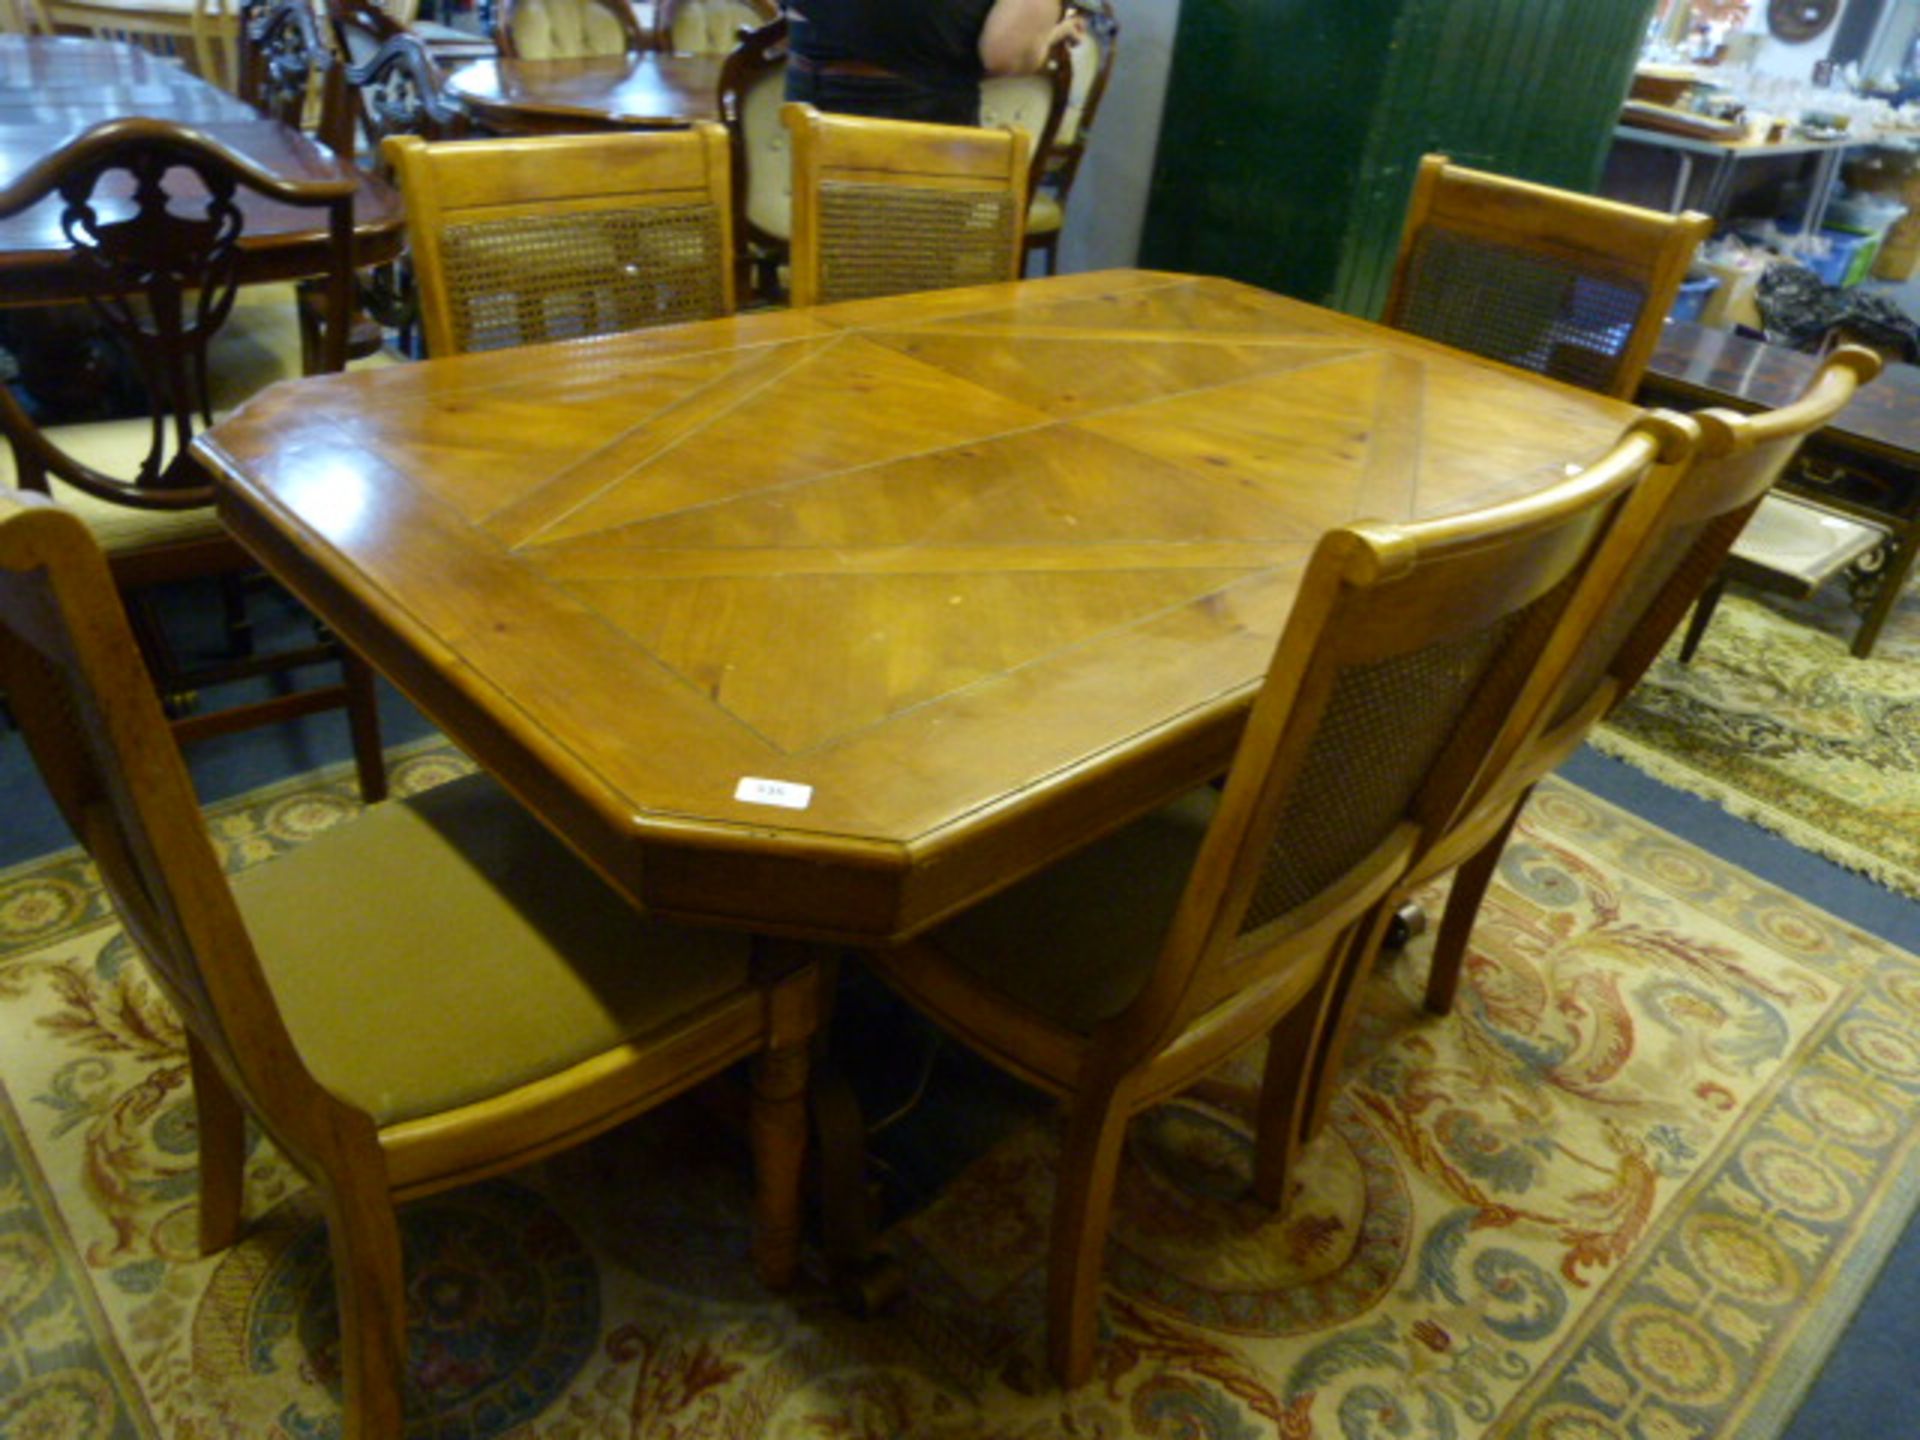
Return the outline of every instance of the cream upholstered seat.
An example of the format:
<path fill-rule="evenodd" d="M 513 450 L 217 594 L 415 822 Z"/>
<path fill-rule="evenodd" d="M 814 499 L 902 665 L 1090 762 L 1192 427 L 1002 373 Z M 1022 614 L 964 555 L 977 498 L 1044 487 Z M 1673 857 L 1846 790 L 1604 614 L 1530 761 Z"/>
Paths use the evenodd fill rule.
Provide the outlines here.
<path fill-rule="evenodd" d="M 1190 1084 L 1232 1052 L 1267 1037 L 1267 1065 L 1259 1107 L 1254 1188 L 1268 1204 L 1283 1201 L 1319 1067 L 1336 1063 L 1350 1005 L 1354 965 L 1370 953 L 1389 912 L 1385 906 L 1423 834 L 1466 796 L 1586 564 L 1664 441 L 1641 427 L 1590 468 L 1525 501 L 1411 526 L 1365 523 L 1324 535 L 1310 562 L 1223 790 L 1203 790 L 1065 858 L 918 939 L 871 956 L 872 965 L 911 1002 L 984 1056 L 1064 1101 L 1066 1124 L 1049 1251 L 1049 1357 L 1058 1378 L 1077 1385 L 1092 1372 L 1100 1273 L 1117 1166 L 1129 1117 Z"/>
<path fill-rule="evenodd" d="M 817 1022 L 818 971 L 792 946 L 751 957 L 745 936 L 684 930 L 639 915 L 488 778 L 476 776 L 366 813 L 229 883 L 214 852 L 178 751 L 167 733 L 97 544 L 77 518 L 43 497 L 0 494 L 0 683 L 63 815 L 94 859 L 132 942 L 185 1029 L 197 1127 L 201 1246 L 214 1251 L 238 1238 L 248 1114 L 316 1188 L 333 1255 L 347 1408 L 341 1432 L 352 1440 L 400 1440 L 407 1298 L 395 1203 L 520 1166 L 586 1139 L 747 1058 L 755 1061 L 750 1132 L 757 1173 L 755 1261 L 769 1285 L 792 1277 L 798 1234 L 807 1044 Z"/>
<path fill-rule="evenodd" d="M 792 300 L 800 306 L 1018 279 L 1028 190 L 1028 139 L 1017 129 L 986 130 L 827 113 L 790 101 L 780 112 L 793 141 Z"/>
<path fill-rule="evenodd" d="M 1634 397 L 1697 246 L 1712 231 L 1710 218 L 1694 212 L 1670 215 L 1453 165 L 1445 156 L 1428 155 L 1419 163 L 1383 323 L 1500 362 L 1625 399 Z"/>
<path fill-rule="evenodd" d="M 214 518 L 212 484 L 188 448 L 215 408 L 278 376 L 296 319 L 284 287 L 246 294 L 237 282 L 248 211 L 220 199 L 241 191 L 253 199 L 312 212 L 334 262 L 318 290 L 328 333 L 318 369 L 342 366 L 351 300 L 352 205 L 358 182 L 350 169 L 289 181 L 195 130 L 158 120 L 124 119 L 95 126 L 21 173 L 0 195 L 0 217 L 43 204 L 57 205 L 102 328 L 125 353 L 142 387 L 146 419 L 92 426 L 41 425 L 8 390 L 0 389 L 0 428 L 8 439 L 15 486 L 76 498 L 107 544 L 113 573 L 138 623 L 152 673 L 176 708 L 175 733 L 183 742 L 333 708 L 346 709 L 363 794 L 372 800 L 384 794 L 385 778 L 371 671 L 331 639 L 281 652 L 245 652 L 209 666 L 181 664 L 151 606 L 153 586 L 214 576 L 227 583 L 230 617 L 239 610 L 240 578 L 255 572 L 252 559 Z M 269 674 L 283 677 L 317 661 L 338 661 L 342 680 L 221 707 L 193 709 L 186 698 L 222 682 Z M 98 190 L 115 187 L 134 199 L 107 227 L 91 204 Z"/>
<path fill-rule="evenodd" d="M 554 136 L 430 144 L 414 136 L 391 136 L 381 145 L 405 197 L 410 245 L 427 347 L 437 356 L 729 315 L 735 306 L 728 148 L 724 127 L 707 121 L 685 130 Z"/>
<path fill-rule="evenodd" d="M 496 10 L 495 37 L 501 56 L 534 60 L 614 56 L 649 48 L 628 0 L 506 0 Z"/>

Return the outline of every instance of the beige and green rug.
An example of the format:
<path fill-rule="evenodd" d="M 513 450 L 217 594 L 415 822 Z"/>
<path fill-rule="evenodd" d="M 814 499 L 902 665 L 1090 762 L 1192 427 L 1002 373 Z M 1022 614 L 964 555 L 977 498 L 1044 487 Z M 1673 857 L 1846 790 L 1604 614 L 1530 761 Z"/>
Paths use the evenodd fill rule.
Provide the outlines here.
<path fill-rule="evenodd" d="M 1040 1379 L 1042 1259 L 1054 1148 L 1047 1126 L 1024 1121 L 891 1236 L 910 1283 L 898 1308 L 876 1322 L 848 1318 L 816 1282 L 783 1299 L 758 1292 L 745 1261 L 745 1171 L 699 1113 L 662 1112 L 542 1168 L 407 1206 L 413 1434 L 422 1437 L 876 1440 L 886 1437 L 1246 1440 L 1269 1436 L 1518 1436 L 1573 1440 L 1772 1437 L 1914 1206 L 1920 1117 L 1920 962 L 1562 784 L 1544 785 L 1484 910 L 1458 1014 L 1442 1021 L 1421 1014 L 1419 946 L 1378 977 L 1331 1131 L 1310 1153 L 1294 1203 L 1277 1219 L 1248 1200 L 1250 1062 L 1142 1119 L 1123 1175 L 1097 1381 L 1063 1396 Z M 80 861 L 68 855 L 0 875 L 0 1435 L 36 1440 L 155 1436 L 224 1440 L 337 1436 L 337 1368 L 326 1248 L 309 1194 L 263 1142 L 250 1156 L 248 1237 L 211 1259 L 194 1254 L 194 1134 L 179 1035 Z M 258 863 L 354 809 L 346 781 L 290 787 L 216 813 L 213 830 L 234 866 Z M 461 762 L 428 752 L 397 767 L 403 788 L 445 777 Z"/>
<path fill-rule="evenodd" d="M 1871 659 L 1853 659 L 1847 647 L 1858 623 L 1835 587 L 1807 603 L 1728 592 L 1691 664 L 1679 666 L 1670 648 L 1617 713 L 1591 737 L 1595 748 L 1628 761 L 1666 783 L 1718 802 L 1735 815 L 1775 831 L 1799 846 L 1920 898 L 1920 589 L 1911 590 L 1882 633 Z"/>

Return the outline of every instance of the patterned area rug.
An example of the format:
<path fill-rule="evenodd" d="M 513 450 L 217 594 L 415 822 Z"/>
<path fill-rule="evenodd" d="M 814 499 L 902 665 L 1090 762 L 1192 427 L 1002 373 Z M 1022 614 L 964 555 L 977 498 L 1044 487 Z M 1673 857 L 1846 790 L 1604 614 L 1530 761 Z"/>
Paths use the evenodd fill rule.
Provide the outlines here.
<path fill-rule="evenodd" d="M 1137 1123 L 1120 1191 L 1097 1381 L 1064 1396 L 1041 1380 L 1042 1257 L 1055 1144 L 1048 1125 L 1025 1119 L 890 1236 L 910 1284 L 883 1321 L 848 1318 L 816 1281 L 781 1299 L 759 1292 L 746 1262 L 746 1169 L 700 1107 L 670 1108 L 542 1167 L 406 1207 L 413 1434 L 423 1437 L 779 1437 L 783 1440 L 1018 1437 L 1525 1436 L 1548 1440 L 1773 1436 L 1913 1207 L 1920 1112 L 1920 963 L 1570 788 L 1544 785 L 1484 910 L 1458 1014 L 1440 1021 L 1419 1012 L 1421 950 L 1382 967 L 1330 1132 L 1310 1151 L 1293 1204 L 1277 1219 L 1247 1196 L 1251 1059 Z M 194 1249 L 194 1134 L 178 1025 L 154 995 L 83 862 L 67 855 L 0 876 L 0 1436 L 51 1440 L 145 1436 L 225 1440 L 339 1435 L 335 1321 L 323 1234 L 309 1193 L 263 1141 L 248 1162 L 249 1233 L 233 1250 L 204 1259 Z M 212 830 L 233 867 L 257 863 L 354 810 L 345 778 L 291 787 L 213 812 Z M 403 790 L 444 779 L 464 762 L 436 750 L 395 766 Z"/>
<path fill-rule="evenodd" d="M 1911 589 L 1893 613 L 1869 660 L 1854 660 L 1847 648 L 1858 622 L 1835 587 L 1808 602 L 1728 593 L 1691 664 L 1680 666 L 1669 649 L 1618 713 L 1591 738 L 1595 748 L 1625 760 L 1664 782 L 1717 802 L 1733 814 L 1781 834 L 1793 843 L 1913 896 L 1920 896 L 1920 589 Z"/>

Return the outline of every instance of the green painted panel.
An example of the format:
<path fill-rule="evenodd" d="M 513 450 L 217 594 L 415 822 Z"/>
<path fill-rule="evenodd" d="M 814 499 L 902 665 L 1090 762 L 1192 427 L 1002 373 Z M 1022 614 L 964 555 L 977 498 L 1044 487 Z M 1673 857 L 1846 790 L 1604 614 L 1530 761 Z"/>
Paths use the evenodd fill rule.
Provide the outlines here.
<path fill-rule="evenodd" d="M 1428 150 L 1442 150 L 1467 163 L 1577 189 L 1596 185 L 1654 0 L 1184 0 L 1142 253 L 1146 265 L 1229 275 L 1362 313 L 1373 313 L 1383 297 L 1414 164 Z"/>

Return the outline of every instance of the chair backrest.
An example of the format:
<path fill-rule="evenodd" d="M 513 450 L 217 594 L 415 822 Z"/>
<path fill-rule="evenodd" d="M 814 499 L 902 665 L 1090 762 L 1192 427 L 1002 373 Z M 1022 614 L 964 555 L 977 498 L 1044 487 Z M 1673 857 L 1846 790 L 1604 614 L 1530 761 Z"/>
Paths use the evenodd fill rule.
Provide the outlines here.
<path fill-rule="evenodd" d="M 389 135 L 414 135 L 433 142 L 466 135 L 470 121 L 463 107 L 445 95 L 443 75 L 423 40 L 409 31 L 397 30 L 373 49 L 365 62 L 348 65 L 345 74 L 359 126 L 362 148 L 383 169 L 380 146 Z"/>
<path fill-rule="evenodd" d="M 0 33 L 39 34 L 53 34 L 53 28 L 37 0 L 0 0 Z"/>
<path fill-rule="evenodd" d="M 652 48 L 631 6 L 624 0 L 502 0 L 495 13 L 495 40 L 502 58 L 547 59 L 613 56 Z"/>
<path fill-rule="evenodd" d="M 981 82 L 980 124 L 985 128 L 1013 127 L 1026 135 L 1029 145 L 1029 200 L 1046 169 L 1064 115 L 1072 83 L 1072 63 L 1068 45 L 1056 46 L 1040 70 L 1028 75 L 989 77 Z"/>
<path fill-rule="evenodd" d="M 718 82 L 718 106 L 729 136 L 733 176 L 735 233 L 738 243 L 779 249 L 790 240 L 793 178 L 789 137 L 781 118 L 788 60 L 788 24 L 784 16 L 746 34 L 727 55 Z"/>
<path fill-rule="evenodd" d="M 371 0 L 327 0 L 327 12 L 337 49 L 349 68 L 366 65 L 386 40 L 408 32 L 407 26 L 390 9 Z"/>
<path fill-rule="evenodd" d="M 1066 48 L 1068 88 L 1059 121 L 1040 178 L 1064 202 L 1083 160 L 1100 105 L 1107 90 L 1117 52 L 1120 25 L 1111 0 L 1093 0 L 1079 8 L 1086 21 L 1083 34 Z"/>
<path fill-rule="evenodd" d="M 657 7 L 658 47 L 675 53 L 726 55 L 737 46 L 742 31 L 760 28 L 779 16 L 779 7 L 765 0 L 672 0 Z"/>
<path fill-rule="evenodd" d="M 429 354 L 437 356 L 613 332 L 730 314 L 734 306 L 727 140 L 723 126 L 707 121 L 679 131 L 635 132 L 429 143 L 412 136 L 393 136 L 382 144 L 406 202 L 409 238 Z"/>
<path fill-rule="evenodd" d="M 805 104 L 788 103 L 781 114 L 793 141 L 792 299 L 797 306 L 1017 279 L 1020 272 L 1028 187 L 1028 141 L 1017 129 L 988 130 L 822 113 Z"/>
<path fill-rule="evenodd" d="M 274 0 L 249 12 L 241 31 L 238 89 L 240 98 L 264 114 L 296 128 L 312 128 L 314 135 L 342 155 L 351 155 L 352 117 L 342 63 L 324 36 L 309 0 Z"/>
<path fill-rule="evenodd" d="M 156 983 L 229 1080 L 241 1087 L 276 1140 L 302 1155 L 324 1154 L 337 1125 L 356 1123 L 355 1115 L 313 1081 L 286 1031 L 207 834 L 190 779 L 163 715 L 98 544 L 79 517 L 41 496 L 0 491 L 0 686 L 59 810 L 90 857 Z"/>
<path fill-rule="evenodd" d="M 72 457 L 23 409 L 9 387 L 0 386 L 0 425 L 12 446 L 20 485 L 45 491 L 49 474 L 103 499 L 144 508 L 179 508 L 210 503 L 212 487 L 186 449 L 198 426 L 211 423 L 207 356 L 209 342 L 230 315 L 237 287 L 248 192 L 282 204 L 325 211 L 329 238 L 322 365 L 331 371 L 343 367 L 352 289 L 353 200 L 358 181 L 349 167 L 316 154 L 312 180 L 290 181 L 200 132 L 160 119 L 134 118 L 100 123 L 29 167 L 0 193 L 0 220 L 59 196 L 61 227 L 72 246 L 72 273 L 100 321 L 127 350 L 146 388 L 152 427 L 150 447 L 132 476 L 111 476 Z M 94 209 L 95 191 L 114 197 L 112 205 Z"/>
<path fill-rule="evenodd" d="M 1383 320 L 1391 326 L 1495 360 L 1623 399 L 1634 395 L 1697 246 L 1711 231 L 1711 220 L 1695 212 L 1670 215 L 1453 165 L 1444 156 L 1428 155 L 1420 162 Z"/>
<path fill-rule="evenodd" d="M 1672 426 L 1666 421 L 1636 425 L 1601 461 L 1529 498 L 1411 525 L 1359 522 L 1323 535 L 1310 561 L 1154 972 L 1136 1000 L 1098 1032 L 1091 1064 L 1126 1069 L 1174 1040 L 1203 1014 L 1217 1031 L 1241 1011 L 1258 1030 L 1275 1018 L 1267 1006 L 1306 954 L 1324 961 L 1362 915 L 1389 892 L 1425 834 L 1448 817 L 1472 785 L 1575 587 L 1634 487 L 1675 444 Z"/>

